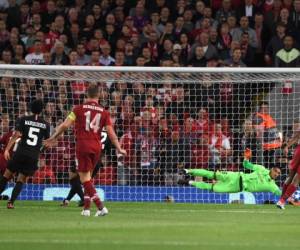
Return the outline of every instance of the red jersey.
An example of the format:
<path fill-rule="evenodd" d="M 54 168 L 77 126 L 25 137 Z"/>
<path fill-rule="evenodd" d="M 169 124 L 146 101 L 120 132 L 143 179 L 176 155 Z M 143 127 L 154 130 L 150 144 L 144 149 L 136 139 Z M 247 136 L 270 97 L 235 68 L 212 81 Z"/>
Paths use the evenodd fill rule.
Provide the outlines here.
<path fill-rule="evenodd" d="M 111 125 L 111 122 L 109 112 L 107 111 L 96 102 L 92 101 L 88 101 L 81 105 L 75 106 L 72 113 L 69 116 L 69 118 L 75 121 L 75 129 L 76 147 L 82 147 L 86 151 L 92 151 L 95 149 L 101 148 L 101 132 L 104 126 Z"/>
<path fill-rule="evenodd" d="M 3 174 L 7 166 L 7 162 L 4 157 L 4 152 L 7 145 L 13 133 L 13 131 L 10 131 L 4 134 L 4 135 L 0 137 L 0 173 L 2 173 Z"/>

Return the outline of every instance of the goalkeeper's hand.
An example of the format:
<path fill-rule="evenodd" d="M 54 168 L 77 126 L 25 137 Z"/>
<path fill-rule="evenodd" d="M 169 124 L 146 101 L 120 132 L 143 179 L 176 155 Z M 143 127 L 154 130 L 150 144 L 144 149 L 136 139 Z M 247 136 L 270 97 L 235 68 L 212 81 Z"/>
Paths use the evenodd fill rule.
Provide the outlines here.
<path fill-rule="evenodd" d="M 252 158 L 252 153 L 251 149 L 247 148 L 246 149 L 244 152 L 244 159 L 246 160 L 250 160 L 251 156 Z"/>

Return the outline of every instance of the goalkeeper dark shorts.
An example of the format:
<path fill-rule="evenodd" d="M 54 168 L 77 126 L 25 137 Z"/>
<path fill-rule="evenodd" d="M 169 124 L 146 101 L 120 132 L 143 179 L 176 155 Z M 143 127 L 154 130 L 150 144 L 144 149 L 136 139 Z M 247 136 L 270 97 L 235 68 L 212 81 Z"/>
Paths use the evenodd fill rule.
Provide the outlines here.
<path fill-rule="evenodd" d="M 16 152 L 8 162 L 7 169 L 14 173 L 20 173 L 26 176 L 33 176 L 35 172 L 38 168 L 38 159 L 34 158 L 31 157 L 25 154 L 18 152 Z"/>

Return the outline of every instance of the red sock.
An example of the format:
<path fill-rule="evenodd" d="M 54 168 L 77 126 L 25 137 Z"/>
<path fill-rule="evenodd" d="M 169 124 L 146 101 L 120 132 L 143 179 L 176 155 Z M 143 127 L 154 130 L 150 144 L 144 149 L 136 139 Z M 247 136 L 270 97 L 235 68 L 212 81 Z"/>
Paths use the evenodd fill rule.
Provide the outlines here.
<path fill-rule="evenodd" d="M 98 196 L 96 191 L 91 180 L 89 181 L 88 181 L 84 183 L 83 184 L 85 193 L 90 197 L 92 201 L 96 204 L 97 208 L 101 210 L 103 207 L 103 205 L 99 197 Z"/>
<path fill-rule="evenodd" d="M 285 193 L 282 195 L 281 200 L 285 202 L 296 190 L 297 188 L 298 187 L 292 184 L 290 184 L 286 189 Z"/>
<path fill-rule="evenodd" d="M 96 193 L 92 198 L 92 200 L 95 204 L 99 210 L 102 210 L 104 206 L 103 205 L 103 204 L 100 199 L 98 195 Z"/>
<path fill-rule="evenodd" d="M 84 210 L 89 210 L 90 209 L 91 201 L 91 200 L 89 196 L 85 194 L 84 197 Z"/>
<path fill-rule="evenodd" d="M 282 187 L 282 194 L 280 198 L 282 198 L 285 193 L 287 188 L 289 185 L 285 183 L 284 183 Z"/>

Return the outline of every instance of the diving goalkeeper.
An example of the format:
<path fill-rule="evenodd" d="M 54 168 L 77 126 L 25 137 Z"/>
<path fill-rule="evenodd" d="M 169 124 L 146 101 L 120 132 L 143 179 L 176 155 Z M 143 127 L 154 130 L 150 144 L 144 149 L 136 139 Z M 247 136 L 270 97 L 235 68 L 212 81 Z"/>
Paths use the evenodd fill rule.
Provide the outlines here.
<path fill-rule="evenodd" d="M 251 158 L 251 149 L 246 149 L 244 156 L 243 166 L 247 169 L 252 170 L 252 173 L 234 172 L 224 172 L 218 171 L 214 172 L 203 169 L 184 169 L 185 173 L 189 175 L 205 177 L 209 179 L 213 179 L 216 180 L 216 183 L 210 183 L 187 180 L 179 180 L 178 184 L 186 184 L 202 189 L 210 190 L 217 193 L 235 193 L 244 191 L 251 192 L 271 192 L 279 196 L 281 195 L 281 191 L 274 181 L 281 173 L 280 168 L 276 167 L 271 168 L 271 170 L 266 169 L 264 166 L 253 164 L 248 160 Z"/>

